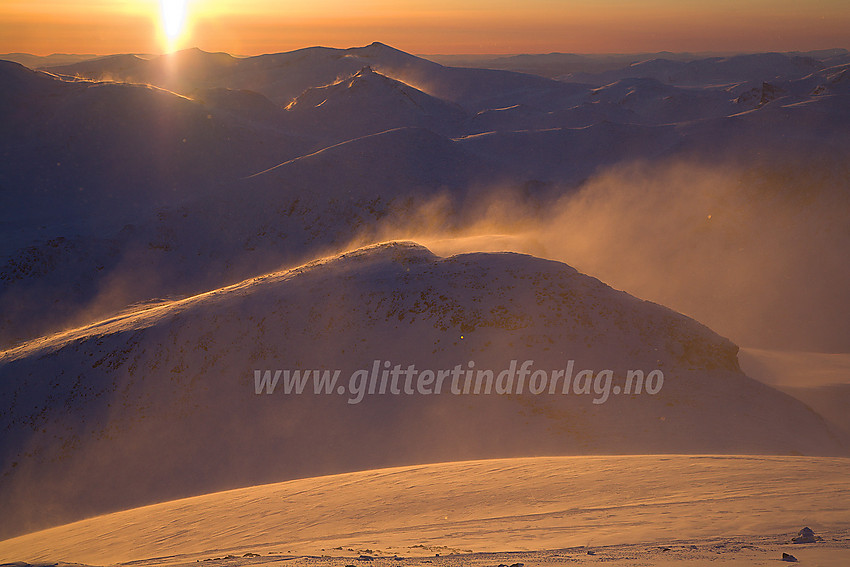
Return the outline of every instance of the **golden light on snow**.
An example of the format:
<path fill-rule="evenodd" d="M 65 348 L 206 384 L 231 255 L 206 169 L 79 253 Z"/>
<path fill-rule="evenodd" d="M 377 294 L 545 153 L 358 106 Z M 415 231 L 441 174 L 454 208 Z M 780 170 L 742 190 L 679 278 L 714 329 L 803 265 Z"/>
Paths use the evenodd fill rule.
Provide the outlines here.
<path fill-rule="evenodd" d="M 186 564 L 216 556 L 224 549 L 239 556 L 248 551 L 265 555 L 287 549 L 297 554 L 336 555 L 341 565 L 347 548 L 358 549 L 367 541 L 371 549 L 404 550 L 404 555 L 423 559 L 444 546 L 497 554 L 508 549 L 565 549 L 570 547 L 635 545 L 645 542 L 712 542 L 702 562 L 687 561 L 688 565 L 704 565 L 717 560 L 717 539 L 729 533 L 753 548 L 763 534 L 792 534 L 799 529 L 801 518 L 838 531 L 848 530 L 850 503 L 836 496 L 849 488 L 846 459 L 772 456 L 633 456 L 544 457 L 457 462 L 389 468 L 294 480 L 203 495 L 104 515 L 0 542 L 0 558 L 4 561 L 19 557 L 31 562 L 45 562 L 56 556 L 91 565 L 115 564 L 168 555 L 179 556 Z M 846 551 L 833 542 L 820 556 L 823 567 L 839 565 Z M 746 557 L 723 565 L 767 565 L 762 551 Z M 670 566 L 674 561 L 654 559 L 644 545 L 645 561 L 611 564 Z M 236 561 L 229 565 L 250 565 Z"/>
<path fill-rule="evenodd" d="M 180 42 L 186 34 L 188 6 L 188 0 L 160 0 L 160 7 L 162 34 L 163 32 L 166 51 L 172 51 L 179 46 Z"/>

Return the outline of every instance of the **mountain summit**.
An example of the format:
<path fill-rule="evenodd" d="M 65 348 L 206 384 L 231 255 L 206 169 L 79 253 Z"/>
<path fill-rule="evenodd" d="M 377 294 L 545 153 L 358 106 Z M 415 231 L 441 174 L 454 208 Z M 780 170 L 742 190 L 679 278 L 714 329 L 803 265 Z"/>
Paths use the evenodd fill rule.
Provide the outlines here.
<path fill-rule="evenodd" d="M 3 435 L 2 507 L 9 512 L 4 532 L 45 526 L 38 512 L 49 504 L 56 521 L 193 494 L 284 479 L 403 464 L 545 454 L 686 453 L 845 454 L 848 443 L 816 414 L 796 400 L 745 376 L 738 368 L 735 345 L 687 317 L 613 289 L 560 263 L 512 253 L 440 257 L 413 243 L 393 242 L 353 251 L 180 300 L 146 305 L 91 325 L 40 339 L 0 353 L 0 394 Z M 395 369 L 432 375 L 425 382 L 396 381 L 367 391 L 363 376 Z M 641 388 L 626 380 L 631 371 L 640 372 Z M 301 394 L 293 382 L 296 371 L 304 382 Z"/>

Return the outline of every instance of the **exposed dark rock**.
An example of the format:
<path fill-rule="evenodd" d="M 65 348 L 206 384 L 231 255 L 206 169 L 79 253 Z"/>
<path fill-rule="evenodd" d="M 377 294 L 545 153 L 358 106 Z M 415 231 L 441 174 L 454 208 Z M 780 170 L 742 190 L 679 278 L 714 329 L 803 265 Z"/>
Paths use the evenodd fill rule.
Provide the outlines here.
<path fill-rule="evenodd" d="M 792 543 L 796 544 L 815 543 L 817 540 L 815 535 L 813 531 L 809 527 L 805 527 L 799 531 L 797 536 L 792 539 Z"/>

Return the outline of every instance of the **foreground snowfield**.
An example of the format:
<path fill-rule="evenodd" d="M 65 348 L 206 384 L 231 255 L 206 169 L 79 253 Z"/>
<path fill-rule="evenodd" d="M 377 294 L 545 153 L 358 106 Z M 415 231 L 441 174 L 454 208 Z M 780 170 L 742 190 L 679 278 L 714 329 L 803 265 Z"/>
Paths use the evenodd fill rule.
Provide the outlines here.
<path fill-rule="evenodd" d="M 771 566 L 785 552 L 794 554 L 805 565 L 845 565 L 850 549 L 850 460 L 837 458 L 734 456 L 602 456 L 485 460 L 401 467 L 303 479 L 204 495 L 101 516 L 0 542 L 0 561 L 71 562 L 99 565 L 135 562 L 151 565 L 177 565 L 212 559 L 212 565 L 337 565 L 354 564 L 415 565 L 494 565 L 521 562 L 528 566 L 569 564 L 660 565 L 676 562 Z M 824 539 L 812 545 L 791 545 L 789 539 L 806 524 Z M 373 564 L 358 558 L 363 554 L 376 558 Z"/>

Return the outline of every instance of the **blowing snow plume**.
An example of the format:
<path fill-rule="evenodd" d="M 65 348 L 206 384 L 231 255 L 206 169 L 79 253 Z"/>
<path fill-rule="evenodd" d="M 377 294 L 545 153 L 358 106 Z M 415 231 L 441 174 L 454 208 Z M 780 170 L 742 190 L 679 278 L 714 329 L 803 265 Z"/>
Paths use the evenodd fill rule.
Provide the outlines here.
<path fill-rule="evenodd" d="M 441 198 L 414 214 L 402 213 L 400 222 L 387 223 L 377 233 L 380 238 L 409 237 L 442 254 L 476 251 L 512 250 L 563 261 L 616 287 L 690 315 L 742 345 L 842 353 L 850 349 L 850 321 L 843 315 L 850 311 L 850 300 L 846 293 L 850 278 L 845 252 L 850 242 L 850 231 L 844 219 L 848 206 L 848 168 L 823 158 L 824 164 L 788 160 L 784 165 L 735 163 L 723 165 L 694 161 L 674 161 L 662 164 L 634 163 L 611 168 L 587 181 L 578 190 L 544 203 L 509 190 L 493 191 L 480 203 L 465 206 L 462 213 L 451 213 L 451 205 Z"/>
<path fill-rule="evenodd" d="M 395 242 L 361 249 L 190 297 L 139 309 L 85 327 L 35 340 L 0 353 L 0 509 L 0 537 L 125 508 L 213 491 L 289 479 L 407 464 L 535 455 L 592 454 L 772 454 L 847 455 L 849 437 L 799 401 L 746 376 L 738 368 L 736 345 L 690 318 L 616 290 L 561 263 L 517 254 L 473 254 L 441 257 L 416 244 Z"/>

